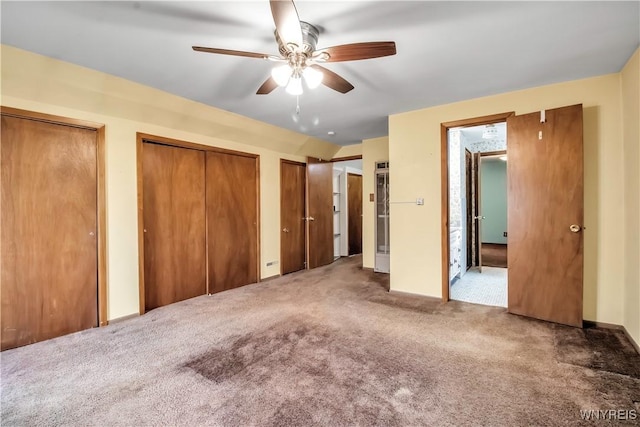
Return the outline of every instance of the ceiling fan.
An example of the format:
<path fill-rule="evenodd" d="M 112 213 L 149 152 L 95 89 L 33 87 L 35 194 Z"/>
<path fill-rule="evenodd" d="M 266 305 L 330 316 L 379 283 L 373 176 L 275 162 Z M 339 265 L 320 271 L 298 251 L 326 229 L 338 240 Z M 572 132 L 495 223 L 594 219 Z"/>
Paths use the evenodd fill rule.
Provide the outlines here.
<path fill-rule="evenodd" d="M 388 56 L 396 54 L 396 47 L 394 41 L 356 43 L 336 46 L 320 49 L 316 49 L 319 34 L 319 30 L 314 26 L 299 19 L 293 0 L 270 0 L 270 6 L 276 29 L 275 36 L 281 56 L 242 51 L 194 46 L 193 50 L 203 52 L 264 59 L 283 64 L 273 68 L 270 76 L 257 91 L 259 95 L 271 93 L 278 86 L 286 87 L 286 91 L 293 95 L 299 95 L 303 93 L 302 82 L 303 77 L 309 89 L 315 88 L 321 83 L 330 88 L 344 94 L 355 88 L 352 84 L 337 74 L 319 64 L 330 62 L 337 62 L 368 59 Z"/>

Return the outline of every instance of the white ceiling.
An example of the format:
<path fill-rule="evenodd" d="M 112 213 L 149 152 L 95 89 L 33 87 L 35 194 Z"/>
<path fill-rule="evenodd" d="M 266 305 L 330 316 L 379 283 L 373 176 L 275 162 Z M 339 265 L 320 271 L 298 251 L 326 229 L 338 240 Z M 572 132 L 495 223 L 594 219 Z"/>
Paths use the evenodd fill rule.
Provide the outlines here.
<path fill-rule="evenodd" d="M 268 76 L 271 64 L 263 60 L 193 52 L 190 46 L 194 45 L 277 54 L 273 23 L 268 1 L 160 2 L 19 2 L 1 1 L 1 39 L 3 43 L 112 74 L 200 102 L 343 145 L 387 134 L 390 114 L 504 92 L 620 71 L 640 42 L 640 9 L 638 1 L 541 2 L 331 1 L 296 1 L 299 17 L 321 28 L 319 47 L 366 41 L 396 41 L 397 56 L 325 65 L 351 82 L 356 88 L 344 95 L 323 86 L 300 96 L 301 115 L 295 116 L 296 99 L 279 88 L 269 95 L 255 96 L 256 90 Z M 327 131 L 336 131 L 336 136 L 328 136 Z"/>

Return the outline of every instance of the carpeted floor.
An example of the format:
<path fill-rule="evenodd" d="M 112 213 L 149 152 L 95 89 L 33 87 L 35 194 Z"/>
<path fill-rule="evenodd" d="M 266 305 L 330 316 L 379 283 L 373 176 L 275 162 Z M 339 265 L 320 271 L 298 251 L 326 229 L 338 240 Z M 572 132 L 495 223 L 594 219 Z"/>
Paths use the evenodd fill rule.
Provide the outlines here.
<path fill-rule="evenodd" d="M 210 296 L 203 296 L 158 309 L 134 319 L 1 353 L 1 422 L 3 426 L 73 425 L 121 426 L 174 425 L 274 426 L 347 425 L 459 426 L 468 425 L 514 426 L 533 425 L 594 425 L 581 419 L 580 410 L 640 411 L 640 358 L 621 332 L 596 329 L 580 330 L 509 315 L 504 309 L 456 302 L 444 305 L 437 301 L 386 292 L 388 276 L 359 269 L 360 257 L 351 257 L 321 268 Z"/>
<path fill-rule="evenodd" d="M 483 267 L 481 274 L 476 267 L 470 269 L 460 278 L 455 280 L 450 287 L 450 299 L 478 304 L 488 305 L 502 307 L 507 307 L 507 268 Z"/>

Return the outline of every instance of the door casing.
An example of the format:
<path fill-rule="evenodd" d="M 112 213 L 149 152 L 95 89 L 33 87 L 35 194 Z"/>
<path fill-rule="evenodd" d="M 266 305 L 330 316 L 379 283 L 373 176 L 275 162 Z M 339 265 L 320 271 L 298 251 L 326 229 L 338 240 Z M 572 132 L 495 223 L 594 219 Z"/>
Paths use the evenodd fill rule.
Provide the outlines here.
<path fill-rule="evenodd" d="M 442 256 L 441 261 L 441 278 L 442 302 L 448 302 L 450 298 L 449 291 L 449 273 L 450 249 L 449 236 L 450 232 L 449 225 L 449 167 L 448 144 L 448 130 L 452 128 L 473 126 L 503 122 L 509 117 L 514 115 L 514 112 L 507 112 L 491 115 L 478 117 L 441 123 L 441 252 Z"/>
<path fill-rule="evenodd" d="M 4 106 L 0 106 L 0 112 L 3 116 L 48 123 L 64 126 L 87 129 L 96 132 L 96 221 L 97 241 L 96 245 L 97 269 L 97 302 L 97 325 L 102 326 L 108 325 L 107 300 L 107 280 L 106 257 L 106 197 L 105 184 L 106 180 L 105 149 L 105 125 L 89 121 L 36 112 Z"/>

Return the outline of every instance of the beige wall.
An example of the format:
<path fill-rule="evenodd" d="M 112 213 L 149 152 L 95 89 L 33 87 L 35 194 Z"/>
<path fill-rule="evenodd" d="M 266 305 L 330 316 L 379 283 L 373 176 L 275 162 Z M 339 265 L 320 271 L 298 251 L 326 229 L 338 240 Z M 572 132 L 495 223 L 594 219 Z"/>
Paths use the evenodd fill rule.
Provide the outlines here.
<path fill-rule="evenodd" d="M 105 74 L 2 45 L 1 105 L 106 124 L 107 279 L 108 283 L 108 319 L 114 319 L 138 312 L 137 188 L 136 175 L 136 132 L 140 132 L 252 153 L 260 154 L 261 242 L 261 278 L 279 274 L 279 264 L 267 268 L 266 263 L 280 258 L 279 158 L 304 161 L 308 155 L 330 159 L 339 150 L 338 146 L 197 103 Z"/>
<path fill-rule="evenodd" d="M 638 259 L 639 199 L 638 51 L 622 73 L 509 93 L 390 116 L 390 136 L 366 140 L 360 145 L 343 147 L 190 101 L 115 77 L 2 45 L 1 105 L 97 122 L 106 124 L 107 179 L 108 317 L 112 320 L 138 311 L 138 289 L 135 133 L 141 132 L 259 154 L 261 171 L 261 278 L 279 274 L 279 265 L 266 267 L 267 262 L 279 259 L 279 158 L 304 161 L 306 156 L 329 158 L 363 154 L 363 266 L 374 268 L 374 206 L 367 196 L 374 191 L 373 173 L 376 161 L 391 160 L 391 192 L 394 200 L 413 200 L 417 197 L 425 197 L 425 206 L 393 205 L 391 216 L 391 237 L 394 249 L 391 253 L 392 289 L 440 297 L 440 123 L 508 111 L 523 113 L 578 103 L 584 104 L 585 136 L 585 318 L 624 325 L 640 342 L 640 263 Z"/>
<path fill-rule="evenodd" d="M 375 193 L 375 163 L 389 160 L 389 137 L 381 137 L 372 139 L 364 140 L 362 144 L 363 170 L 363 253 L 363 268 L 374 268 L 375 256 L 375 203 L 370 201 L 370 194 Z"/>
<path fill-rule="evenodd" d="M 624 234 L 625 238 L 624 253 L 625 264 L 624 279 L 624 326 L 639 345 L 640 343 L 640 190 L 640 49 L 635 52 L 621 72 L 622 116 L 622 121 L 624 164 Z"/>
<path fill-rule="evenodd" d="M 440 123 L 512 111 L 520 114 L 581 103 L 584 109 L 585 220 L 584 245 L 584 319 L 619 324 L 623 324 L 624 259 L 621 255 L 625 233 L 623 225 L 624 184 L 621 116 L 620 74 L 613 74 L 604 76 L 552 85 L 476 99 L 394 115 L 390 117 L 389 134 L 390 188 L 393 200 L 414 200 L 418 197 L 425 197 L 425 205 L 393 205 L 391 212 L 391 240 L 394 248 L 391 252 L 391 289 L 441 298 Z M 637 169 L 638 159 L 630 161 Z"/>
<path fill-rule="evenodd" d="M 334 155 L 334 158 L 341 158 L 345 157 L 358 156 L 363 154 L 362 149 L 362 144 L 354 144 L 352 145 L 344 146 L 340 148 L 338 152 Z"/>

